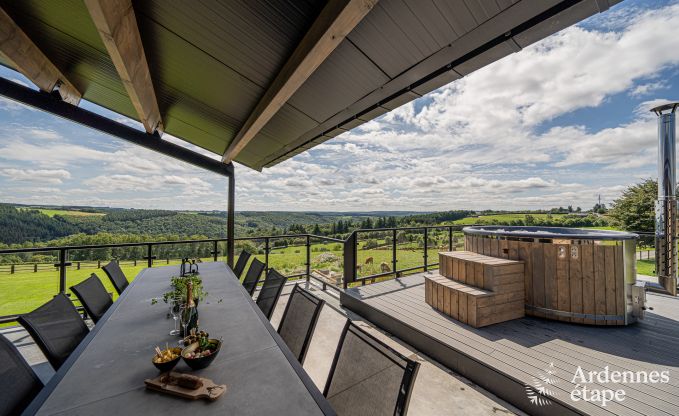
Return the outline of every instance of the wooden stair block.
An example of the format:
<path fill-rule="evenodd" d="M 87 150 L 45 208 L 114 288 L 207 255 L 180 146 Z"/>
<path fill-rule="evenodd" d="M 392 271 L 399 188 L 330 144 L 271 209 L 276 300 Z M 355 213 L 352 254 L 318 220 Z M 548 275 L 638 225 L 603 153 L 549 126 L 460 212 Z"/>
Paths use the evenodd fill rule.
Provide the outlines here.
<path fill-rule="evenodd" d="M 524 265 L 523 261 L 511 260 L 504 258 L 497 258 L 466 251 L 456 251 L 452 252 L 439 252 L 440 274 L 452 280 L 471 285 L 488 290 L 497 291 L 497 287 L 506 284 L 524 281 Z"/>
<path fill-rule="evenodd" d="M 481 289 L 475 286 L 450 279 L 440 275 L 427 275 L 425 279 L 425 302 L 442 313 L 455 319 L 474 327 L 480 327 L 513 319 L 524 317 L 524 289 L 523 282 L 514 281 L 498 286 L 501 291 L 497 292 Z"/>

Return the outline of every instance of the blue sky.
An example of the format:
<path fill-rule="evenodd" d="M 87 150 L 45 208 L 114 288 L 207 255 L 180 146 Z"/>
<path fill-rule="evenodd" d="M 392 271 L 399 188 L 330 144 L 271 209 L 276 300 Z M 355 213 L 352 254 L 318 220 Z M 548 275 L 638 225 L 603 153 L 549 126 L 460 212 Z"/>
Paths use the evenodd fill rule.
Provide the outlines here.
<path fill-rule="evenodd" d="M 360 210 L 534 209 L 569 205 L 591 207 L 600 193 L 605 203 L 614 200 L 626 186 L 656 174 L 656 119 L 648 110 L 657 103 L 679 100 L 679 1 L 626 1 L 607 11 L 522 50 L 339 137 L 261 173 L 237 165 L 237 210 L 351 211 Z M 2 99 L 0 112 L 0 202 L 178 209 L 226 209 L 226 179 L 49 115 Z M 80 105 L 132 125 L 139 124 L 86 103 Z M 0 75 L 29 85 L 25 77 L 1 67 Z M 165 134 L 165 140 L 177 140 Z"/>

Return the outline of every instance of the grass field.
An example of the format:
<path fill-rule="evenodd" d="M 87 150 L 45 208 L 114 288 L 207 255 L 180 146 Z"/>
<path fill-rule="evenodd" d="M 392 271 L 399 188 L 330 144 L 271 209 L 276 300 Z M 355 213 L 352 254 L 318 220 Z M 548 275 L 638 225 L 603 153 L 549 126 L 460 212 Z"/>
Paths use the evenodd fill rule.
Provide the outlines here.
<path fill-rule="evenodd" d="M 87 212 L 72 210 L 46 209 L 39 209 L 40 212 L 51 217 L 56 215 L 65 216 L 101 216 L 106 215 L 103 213 L 95 213 Z"/>
<path fill-rule="evenodd" d="M 498 214 L 496 215 L 485 215 L 468 217 L 458 220 L 454 221 L 453 224 L 465 225 L 469 225 L 492 221 L 502 223 L 506 223 L 515 220 L 524 220 L 527 214 Z M 548 215 L 550 215 L 554 218 L 562 217 L 566 214 L 528 214 L 537 219 L 546 219 Z"/>
<path fill-rule="evenodd" d="M 655 270 L 655 261 L 656 260 L 653 259 L 649 260 L 638 260 L 637 263 L 637 273 L 640 274 L 651 276 L 655 276 L 656 275 Z"/>

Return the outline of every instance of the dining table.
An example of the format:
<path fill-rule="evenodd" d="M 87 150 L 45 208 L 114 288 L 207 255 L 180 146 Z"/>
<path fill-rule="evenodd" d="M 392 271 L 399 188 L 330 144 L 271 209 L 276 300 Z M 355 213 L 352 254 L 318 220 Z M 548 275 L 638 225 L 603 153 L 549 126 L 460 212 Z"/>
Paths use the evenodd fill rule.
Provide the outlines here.
<path fill-rule="evenodd" d="M 209 378 L 217 384 L 226 384 L 226 392 L 215 401 L 186 399 L 145 388 L 145 380 L 157 377 L 160 373 L 152 363 L 155 347 L 178 346 L 179 337 L 169 335 L 174 321 L 169 316 L 169 307 L 162 299 L 163 293 L 170 291 L 171 278 L 180 274 L 180 266 L 168 266 L 148 268 L 141 271 L 84 339 L 25 411 L 24 415 L 145 415 L 195 414 L 203 416 L 216 415 L 333 415 L 334 411 L 240 282 L 231 269 L 223 262 L 199 263 L 199 273 L 206 296 L 198 304 L 199 328 L 208 332 L 211 338 L 222 338 L 221 350 L 208 368 L 193 371 L 181 359 L 173 371 Z"/>

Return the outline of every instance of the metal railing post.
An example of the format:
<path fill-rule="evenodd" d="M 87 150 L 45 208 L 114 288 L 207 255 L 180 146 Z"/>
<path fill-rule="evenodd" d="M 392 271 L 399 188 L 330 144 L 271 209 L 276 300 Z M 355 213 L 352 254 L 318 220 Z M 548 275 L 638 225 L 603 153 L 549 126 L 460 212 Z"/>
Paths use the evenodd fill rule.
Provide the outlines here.
<path fill-rule="evenodd" d="M 265 276 L 268 275 L 269 267 L 269 261 L 270 243 L 270 239 L 269 237 L 265 237 Z"/>
<path fill-rule="evenodd" d="M 213 242 L 213 249 L 211 253 L 212 255 L 213 253 L 213 258 L 214 262 L 217 262 L 218 260 L 218 254 L 220 254 L 220 252 L 218 249 L 218 242 L 219 241 L 215 240 Z"/>
<path fill-rule="evenodd" d="M 425 226 L 424 231 L 424 250 L 423 254 L 424 262 L 424 271 L 426 272 L 428 269 L 428 230 Z"/>
<path fill-rule="evenodd" d="M 62 247 L 59 251 L 59 263 L 55 264 L 55 267 L 59 268 L 59 293 L 66 293 L 66 267 L 71 265 L 71 263 L 67 262 L 68 250 Z"/>
<path fill-rule="evenodd" d="M 392 252 L 392 269 L 395 276 L 398 277 L 397 268 L 397 229 L 394 228 L 393 231 Z"/>
<path fill-rule="evenodd" d="M 311 250 L 310 237 L 307 233 L 306 238 L 306 279 L 308 283 L 310 280 L 311 258 L 311 254 L 310 256 Z"/>
<path fill-rule="evenodd" d="M 147 267 L 151 268 L 152 266 L 153 268 L 153 260 L 157 257 L 152 255 L 152 251 L 153 245 L 154 244 L 151 243 L 147 244 L 147 256 L 144 257 L 144 259 L 147 259 Z"/>
<path fill-rule="evenodd" d="M 343 243 L 343 252 L 344 262 L 343 266 L 344 271 L 343 276 L 343 288 L 346 289 L 349 283 L 356 281 L 356 250 L 357 232 L 353 231 L 349 236 Z"/>
<path fill-rule="evenodd" d="M 449 251 L 453 251 L 453 227 L 451 226 L 448 227 L 449 241 Z"/>

